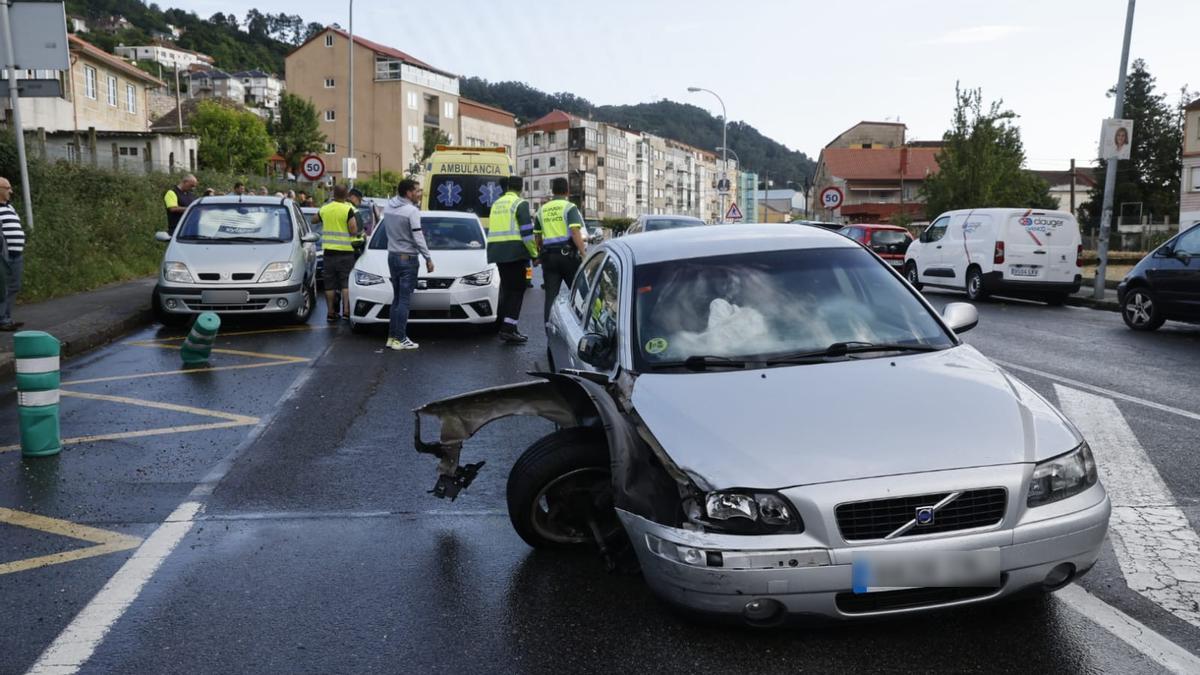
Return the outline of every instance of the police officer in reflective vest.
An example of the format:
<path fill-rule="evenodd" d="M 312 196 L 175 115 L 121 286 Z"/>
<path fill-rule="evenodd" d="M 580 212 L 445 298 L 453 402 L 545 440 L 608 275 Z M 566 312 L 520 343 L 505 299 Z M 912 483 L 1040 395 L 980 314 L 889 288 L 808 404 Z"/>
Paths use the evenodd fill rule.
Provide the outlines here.
<path fill-rule="evenodd" d="M 530 260 L 538 257 L 534 240 L 533 225 L 528 204 L 520 195 L 523 185 L 523 178 L 513 175 L 501 180 L 506 192 L 492 204 L 489 218 L 487 255 L 488 261 L 497 265 L 500 278 L 500 292 L 498 312 L 502 322 L 499 337 L 506 342 L 523 343 L 529 339 L 517 329 L 526 286 L 525 272 Z"/>
<path fill-rule="evenodd" d="M 587 246 L 582 233 L 584 220 L 576 205 L 567 200 L 568 182 L 566 178 L 556 178 L 551 181 L 553 199 L 542 206 L 535 220 L 534 231 L 543 271 L 545 293 L 544 320 L 548 321 L 550 312 L 564 282 L 570 284 L 581 262 Z"/>

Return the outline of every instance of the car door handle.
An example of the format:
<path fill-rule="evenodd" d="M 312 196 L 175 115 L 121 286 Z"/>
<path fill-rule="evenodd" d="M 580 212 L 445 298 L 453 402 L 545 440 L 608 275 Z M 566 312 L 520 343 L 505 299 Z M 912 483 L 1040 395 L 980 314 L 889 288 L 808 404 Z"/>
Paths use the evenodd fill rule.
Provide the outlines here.
<path fill-rule="evenodd" d="M 934 248 L 938 249 L 942 249 L 942 245 L 938 245 Z"/>

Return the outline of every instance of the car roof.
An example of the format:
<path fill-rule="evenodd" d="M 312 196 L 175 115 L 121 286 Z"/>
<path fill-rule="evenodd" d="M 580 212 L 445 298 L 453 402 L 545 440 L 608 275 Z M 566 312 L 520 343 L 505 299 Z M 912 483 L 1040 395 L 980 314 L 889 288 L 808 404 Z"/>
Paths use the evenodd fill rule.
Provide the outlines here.
<path fill-rule="evenodd" d="M 212 204 L 240 204 L 263 205 L 276 205 L 293 202 L 293 200 L 283 197 L 279 197 L 270 195 L 266 196 L 257 195 L 253 196 L 249 195 L 215 195 L 213 196 L 205 196 L 196 200 L 197 203 Z"/>
<path fill-rule="evenodd" d="M 641 220 L 694 220 L 704 222 L 701 218 L 694 216 L 683 214 L 644 214 L 638 217 Z"/>
<path fill-rule="evenodd" d="M 1024 215 L 1028 214 L 1033 215 L 1053 215 L 1057 217 L 1062 217 L 1074 219 L 1074 216 L 1070 212 L 1053 209 L 1039 209 L 1008 207 L 986 207 L 988 208 L 960 209 L 949 211 L 939 214 L 939 218 L 947 215 L 968 214 L 1012 215 L 1017 214 Z"/>
<path fill-rule="evenodd" d="M 453 211 L 421 210 L 421 216 L 433 216 L 449 218 L 458 218 L 466 220 L 479 221 L 478 216 L 473 213 L 467 212 Z"/>
<path fill-rule="evenodd" d="M 667 261 L 720 255 L 792 249 L 841 248 L 858 248 L 858 244 L 834 231 L 818 228 L 773 223 L 734 224 L 644 232 L 606 242 L 601 246 L 621 250 L 637 264 L 647 264 Z"/>
<path fill-rule="evenodd" d="M 907 232 L 906 228 L 899 226 L 886 224 L 853 223 L 843 227 L 858 227 L 876 230 L 885 230 L 902 231 Z"/>

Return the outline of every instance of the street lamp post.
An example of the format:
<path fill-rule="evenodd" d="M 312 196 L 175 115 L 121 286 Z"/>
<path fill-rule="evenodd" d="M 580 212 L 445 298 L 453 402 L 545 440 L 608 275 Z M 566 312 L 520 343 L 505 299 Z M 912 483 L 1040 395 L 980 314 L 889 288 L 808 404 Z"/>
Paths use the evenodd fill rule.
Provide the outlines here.
<path fill-rule="evenodd" d="M 730 148 L 725 146 L 721 146 L 715 149 L 723 152 L 727 152 L 733 155 L 734 158 L 739 167 L 743 166 L 737 153 Z M 753 220 L 757 222 L 757 209 L 756 207 Z M 743 203 L 742 207 L 744 213 L 747 205 L 747 204 Z M 741 191 L 741 185 L 739 182 L 738 190 Z"/>
<path fill-rule="evenodd" d="M 692 93 L 702 92 L 701 91 L 709 93 L 716 97 L 722 108 L 722 120 L 723 124 L 722 133 L 722 174 L 721 178 L 727 180 L 727 126 L 728 120 L 725 105 L 720 96 L 713 91 L 708 89 L 697 87 L 688 87 L 688 91 Z M 718 223 L 724 223 L 725 203 L 725 193 L 720 194 L 720 212 L 717 219 Z"/>
<path fill-rule="evenodd" d="M 349 93 L 348 120 L 349 126 L 348 137 L 349 153 L 349 157 L 355 157 L 354 146 L 354 46 L 353 19 L 353 0 L 349 0 L 349 6 Z M 349 183 L 353 184 L 352 179 Z"/>

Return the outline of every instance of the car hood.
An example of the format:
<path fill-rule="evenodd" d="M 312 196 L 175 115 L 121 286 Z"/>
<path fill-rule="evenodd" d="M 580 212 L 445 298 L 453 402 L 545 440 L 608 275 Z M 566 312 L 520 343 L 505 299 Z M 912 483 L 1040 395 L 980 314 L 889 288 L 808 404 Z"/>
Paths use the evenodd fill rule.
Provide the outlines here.
<path fill-rule="evenodd" d="M 419 278 L 431 277 L 436 278 L 462 277 L 480 272 L 495 266 L 488 264 L 486 250 L 436 250 L 431 252 L 436 271 L 432 274 L 427 273 L 423 263 L 419 267 Z M 357 261 L 356 268 L 390 279 L 386 250 L 367 250 Z"/>
<path fill-rule="evenodd" d="M 970 346 L 964 345 L 938 352 L 749 371 L 641 375 L 634 384 L 632 404 L 648 428 L 679 467 L 690 474 L 703 489 L 777 488 L 891 475 L 1038 461 L 1069 451 L 1081 442 L 1081 437 L 1065 418 L 1030 388 L 1008 375 Z"/>
<path fill-rule="evenodd" d="M 293 242 L 255 244 L 241 243 L 219 244 L 184 244 L 173 241 L 164 259 L 184 263 L 193 275 L 210 272 L 223 274 L 252 272 L 257 274 L 270 263 L 280 261 L 292 261 Z M 229 281 L 228 276 L 223 276 L 222 281 Z"/>

